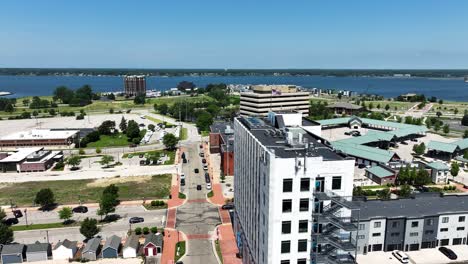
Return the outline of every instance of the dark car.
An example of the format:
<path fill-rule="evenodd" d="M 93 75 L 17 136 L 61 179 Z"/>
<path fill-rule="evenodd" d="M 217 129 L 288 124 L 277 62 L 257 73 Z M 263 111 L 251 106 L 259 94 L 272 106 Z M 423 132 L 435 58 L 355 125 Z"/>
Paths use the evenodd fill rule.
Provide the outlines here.
<path fill-rule="evenodd" d="M 351 132 L 346 131 L 345 133 L 344 131 L 344 135 L 351 135 Z"/>
<path fill-rule="evenodd" d="M 181 179 L 181 186 L 185 186 L 185 179 Z"/>
<path fill-rule="evenodd" d="M 466 185 L 463 186 L 464 189 L 468 189 L 468 186 Z"/>
<path fill-rule="evenodd" d="M 3 223 L 8 226 L 15 225 L 13 224 L 18 224 L 18 222 L 19 222 L 17 218 L 9 218 L 5 220 L 4 219 Z"/>
<path fill-rule="evenodd" d="M 225 203 L 222 207 L 223 210 L 230 210 L 234 209 L 234 204 L 230 203 L 226 204 Z"/>
<path fill-rule="evenodd" d="M 139 158 L 144 158 L 144 154 L 139 154 Z"/>
<path fill-rule="evenodd" d="M 201 156 L 199 157 L 204 157 L 204 153 L 202 152 L 201 151 L 199 155 Z"/>
<path fill-rule="evenodd" d="M 411 141 L 413 142 L 417 142 L 419 141 L 415 138 L 412 138 Z"/>
<path fill-rule="evenodd" d="M 203 145 L 201 144 L 198 146 L 201 148 L 203 148 Z"/>
<path fill-rule="evenodd" d="M 130 144 L 129 146 L 130 148 L 134 148 L 138 146 L 135 144 Z"/>
<path fill-rule="evenodd" d="M 144 218 L 142 217 L 132 217 L 129 219 L 129 223 L 133 224 L 137 223 L 141 223 L 144 222 Z"/>
<path fill-rule="evenodd" d="M 197 185 L 196 188 L 197 190 L 201 190 L 202 188 L 202 186 L 201 185 Z"/>
<path fill-rule="evenodd" d="M 439 251 L 450 259 L 452 260 L 456 260 L 457 259 L 457 255 L 450 249 L 445 247 L 441 247 L 440 246 Z"/>
<path fill-rule="evenodd" d="M 183 261 L 177 261 L 176 264 L 183 264 Z"/>
<path fill-rule="evenodd" d="M 187 159 L 183 158 L 183 163 L 187 163 Z"/>
<path fill-rule="evenodd" d="M 210 183 L 210 181 L 211 181 L 209 176 L 205 176 L 205 179 L 206 183 Z"/>
<path fill-rule="evenodd" d="M 202 163 L 206 163 L 206 159 L 204 157 L 202 160 Z"/>
<path fill-rule="evenodd" d="M 144 160 L 140 160 L 140 166 L 142 166 L 146 165 L 146 161 Z"/>
<path fill-rule="evenodd" d="M 85 206 L 78 206 L 72 209 L 74 210 L 71 210 L 75 213 L 86 213 L 88 212 L 88 208 Z"/>
<path fill-rule="evenodd" d="M 199 169 L 197 168 L 195 168 L 194 171 L 195 173 L 199 173 Z"/>
<path fill-rule="evenodd" d="M 408 145 L 408 143 L 404 141 L 400 142 L 402 145 Z"/>
<path fill-rule="evenodd" d="M 21 210 L 14 210 L 12 211 L 14 216 L 16 217 L 14 218 L 20 218 L 24 215 L 23 214 Z"/>
<path fill-rule="evenodd" d="M 366 167 L 366 165 L 364 164 L 359 164 L 358 167 L 360 169 L 362 169 Z"/>

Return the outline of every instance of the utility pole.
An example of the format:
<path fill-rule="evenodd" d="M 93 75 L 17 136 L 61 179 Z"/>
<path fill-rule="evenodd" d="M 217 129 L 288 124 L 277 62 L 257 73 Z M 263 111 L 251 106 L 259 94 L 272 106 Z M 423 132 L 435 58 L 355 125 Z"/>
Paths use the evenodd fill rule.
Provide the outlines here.
<path fill-rule="evenodd" d="M 26 226 L 28 226 L 27 212 L 27 208 L 24 209 L 25 216 Z"/>

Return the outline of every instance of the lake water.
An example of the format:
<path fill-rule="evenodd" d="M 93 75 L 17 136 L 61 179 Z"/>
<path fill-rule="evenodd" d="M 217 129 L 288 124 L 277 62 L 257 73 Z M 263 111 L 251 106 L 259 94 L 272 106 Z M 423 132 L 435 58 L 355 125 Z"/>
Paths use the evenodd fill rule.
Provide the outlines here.
<path fill-rule="evenodd" d="M 185 76 L 181 77 L 147 77 L 147 88 L 163 91 L 175 87 L 182 80 L 194 82 L 197 86 L 202 87 L 210 83 L 243 84 L 291 84 L 298 85 L 308 88 L 336 89 L 349 90 L 361 93 L 379 94 L 385 97 L 394 97 L 404 93 L 422 93 L 426 95 L 453 101 L 468 101 L 468 84 L 461 79 L 404 78 L 353 77 L 291 76 L 240 76 L 232 77 L 228 76 L 200 77 Z M 37 95 L 50 95 L 57 86 L 63 85 L 72 88 L 77 88 L 86 84 L 91 85 L 94 91 L 123 91 L 123 77 L 109 76 L 100 77 L 96 76 L 0 76 L 0 91 L 6 91 L 14 93 L 14 97 Z"/>

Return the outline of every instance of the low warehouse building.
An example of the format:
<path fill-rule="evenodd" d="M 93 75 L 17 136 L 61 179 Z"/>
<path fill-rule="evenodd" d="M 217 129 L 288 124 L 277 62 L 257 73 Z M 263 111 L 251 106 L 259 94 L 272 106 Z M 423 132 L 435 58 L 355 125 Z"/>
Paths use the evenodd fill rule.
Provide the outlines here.
<path fill-rule="evenodd" d="M 106 241 L 102 251 L 102 257 L 105 258 L 116 258 L 118 257 L 121 245 L 121 238 L 117 236 L 113 235 L 114 236 L 108 237 Z"/>
<path fill-rule="evenodd" d="M 22 148 L 18 149 L 14 152 L 4 153 L 0 157 L 0 172 L 8 172 L 12 171 L 21 172 L 30 172 L 45 171 L 49 169 L 53 166 L 54 162 L 58 161 L 63 160 L 63 155 L 62 151 L 54 151 L 46 150 L 42 147 L 37 147 L 33 148 Z"/>
<path fill-rule="evenodd" d="M 94 261 L 97 260 L 98 257 L 100 252 L 101 246 L 101 238 L 91 238 L 87 243 L 82 252 L 82 259 L 90 260 Z"/>
<path fill-rule="evenodd" d="M 68 146 L 78 141 L 80 130 L 62 130 L 40 129 L 34 129 L 27 132 L 17 132 L 0 138 L 0 147 L 18 147 L 41 146 Z"/>
<path fill-rule="evenodd" d="M 57 243 L 54 248 L 52 252 L 54 261 L 55 260 L 62 260 L 73 259 L 76 253 L 78 248 L 77 245 L 77 241 L 69 241 L 68 239 L 64 239 L 66 240 Z"/>
<path fill-rule="evenodd" d="M 21 244 L 10 244 L 8 245 L 4 245 L 2 249 L 1 256 L 1 263 L 3 264 L 18 263 L 22 263 L 24 258 L 26 257 L 26 249 L 25 245 Z"/>
<path fill-rule="evenodd" d="M 37 241 L 33 244 L 29 244 L 27 245 L 26 256 L 27 262 L 42 261 L 47 261 L 52 255 L 51 245 L 48 243 L 41 243 Z"/>
<path fill-rule="evenodd" d="M 389 168 L 381 166 L 373 166 L 373 167 L 366 169 L 366 177 L 367 177 L 375 182 L 380 185 L 393 184 L 395 183 L 396 177 L 396 172 L 393 170 Z"/>
<path fill-rule="evenodd" d="M 137 257 L 137 253 L 139 248 L 139 237 L 135 235 L 130 235 L 132 236 L 128 237 L 124 245 L 123 250 L 123 258 L 133 258 Z"/>

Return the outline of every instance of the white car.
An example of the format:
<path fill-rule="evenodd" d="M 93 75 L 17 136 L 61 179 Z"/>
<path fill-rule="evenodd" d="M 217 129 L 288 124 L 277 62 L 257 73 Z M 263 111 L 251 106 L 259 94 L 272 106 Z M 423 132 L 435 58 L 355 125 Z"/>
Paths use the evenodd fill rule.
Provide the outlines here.
<path fill-rule="evenodd" d="M 207 190 L 211 190 L 212 186 L 211 188 L 211 183 L 207 183 L 206 186 L 206 187 Z"/>
<path fill-rule="evenodd" d="M 396 250 L 392 252 L 392 255 L 402 263 L 406 264 L 409 263 L 409 259 L 407 255 L 403 252 L 398 250 Z"/>
<path fill-rule="evenodd" d="M 180 179 L 185 179 L 185 174 L 183 173 L 180 174 Z"/>
<path fill-rule="evenodd" d="M 146 119 L 145 116 L 141 115 L 140 118 L 142 119 Z"/>

